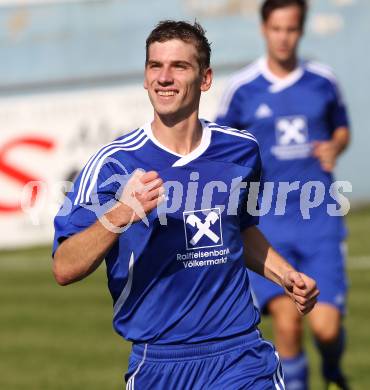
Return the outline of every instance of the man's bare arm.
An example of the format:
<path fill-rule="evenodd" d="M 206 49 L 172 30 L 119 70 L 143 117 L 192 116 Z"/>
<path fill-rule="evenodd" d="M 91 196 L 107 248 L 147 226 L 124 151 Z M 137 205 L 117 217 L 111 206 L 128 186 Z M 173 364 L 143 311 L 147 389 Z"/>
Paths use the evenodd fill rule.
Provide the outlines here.
<path fill-rule="evenodd" d="M 244 246 L 246 266 L 257 273 L 278 284 L 285 289 L 286 293 L 289 295 L 296 305 L 297 309 L 300 313 L 305 314 L 312 310 L 316 302 L 316 299 L 319 293 L 315 281 L 306 275 L 297 271 L 281 256 L 277 253 L 259 230 L 255 226 L 247 229 L 242 232 Z"/>
<path fill-rule="evenodd" d="M 56 281 L 61 285 L 66 285 L 75 282 L 84 278 L 94 271 L 100 265 L 109 249 L 112 247 L 118 238 L 119 234 L 110 231 L 98 220 L 93 225 L 81 232 L 75 234 L 62 242 L 59 246 L 54 255 L 53 264 L 53 271 Z"/>
<path fill-rule="evenodd" d="M 98 268 L 107 253 L 115 243 L 120 234 L 120 229 L 133 222 L 137 222 L 156 207 L 163 199 L 164 190 L 162 181 L 156 172 L 152 171 L 146 173 L 140 172 L 133 176 L 126 185 L 121 198 L 113 208 L 91 226 L 81 232 L 77 233 L 63 241 L 59 246 L 54 255 L 53 264 L 53 271 L 56 281 L 61 285 L 66 285 L 82 279 Z"/>

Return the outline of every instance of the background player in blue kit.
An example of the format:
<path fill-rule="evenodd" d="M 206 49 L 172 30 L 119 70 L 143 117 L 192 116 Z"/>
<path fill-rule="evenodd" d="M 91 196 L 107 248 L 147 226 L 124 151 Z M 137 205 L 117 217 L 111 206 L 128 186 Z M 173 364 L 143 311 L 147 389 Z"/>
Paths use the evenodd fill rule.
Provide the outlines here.
<path fill-rule="evenodd" d="M 64 285 L 84 278 L 96 269 L 105 257 L 107 269 L 108 284 L 114 303 L 113 325 L 118 333 L 133 343 L 126 380 L 128 389 L 285 389 L 278 356 L 271 344 L 263 340 L 258 330 L 259 313 L 253 304 L 245 265 L 283 286 L 301 313 L 308 313 L 315 304 L 318 293 L 314 280 L 298 272 L 274 251 L 255 226 L 259 219 L 243 211 L 247 194 L 245 183 L 259 179 L 261 166 L 257 142 L 252 135 L 198 119 L 200 94 L 211 87 L 210 47 L 201 27 L 183 22 L 163 21 L 148 36 L 144 84 L 154 109 L 154 120 L 104 147 L 91 158 L 79 176 L 55 219 L 55 231 L 53 271 L 58 283 Z"/>
<path fill-rule="evenodd" d="M 262 32 L 266 42 L 267 56 L 252 63 L 233 77 L 222 99 L 216 123 L 242 129 L 248 129 L 259 141 L 263 168 L 263 181 L 275 183 L 271 209 L 260 221 L 260 228 L 275 248 L 299 270 L 308 274 L 317 281 L 320 292 L 318 303 L 309 316 L 309 322 L 322 358 L 322 372 L 329 388 L 349 388 L 339 366 L 344 346 L 344 334 L 342 326 L 347 287 L 344 263 L 343 241 L 346 234 L 342 218 L 328 215 L 327 205 L 333 202 L 329 190 L 333 181 L 332 172 L 337 158 L 349 143 L 348 119 L 336 79 L 328 67 L 311 61 L 300 60 L 297 56 L 297 48 L 303 32 L 307 6 L 304 0 L 267 0 L 261 6 Z M 281 288 L 251 272 L 251 284 L 261 310 L 265 310 L 272 314 L 276 346 L 282 359 L 287 389 L 306 389 L 308 385 L 308 367 L 302 343 L 302 319 L 291 301 L 284 296 Z M 316 188 L 318 198 L 322 196 L 322 203 L 310 211 L 309 217 L 302 212 L 302 190 Z"/>

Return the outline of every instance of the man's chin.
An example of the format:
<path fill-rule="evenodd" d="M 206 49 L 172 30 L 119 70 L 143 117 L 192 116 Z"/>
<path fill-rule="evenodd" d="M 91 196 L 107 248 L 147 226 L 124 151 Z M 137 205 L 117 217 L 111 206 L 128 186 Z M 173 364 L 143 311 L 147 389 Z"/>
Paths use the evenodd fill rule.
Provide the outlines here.
<path fill-rule="evenodd" d="M 170 116 L 176 114 L 177 110 L 176 110 L 173 108 L 167 107 L 169 108 L 155 108 L 156 113 L 160 116 Z"/>
<path fill-rule="evenodd" d="M 290 53 L 282 53 L 276 56 L 277 61 L 282 64 L 291 62 L 292 58 L 294 58 L 294 56 Z"/>

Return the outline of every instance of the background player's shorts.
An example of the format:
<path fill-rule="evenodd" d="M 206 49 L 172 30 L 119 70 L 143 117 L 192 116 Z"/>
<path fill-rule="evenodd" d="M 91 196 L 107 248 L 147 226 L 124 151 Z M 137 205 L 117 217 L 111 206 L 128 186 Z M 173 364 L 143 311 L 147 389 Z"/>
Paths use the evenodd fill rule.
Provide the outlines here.
<path fill-rule="evenodd" d="M 339 309 L 342 314 L 345 314 L 346 298 L 347 293 L 346 256 L 345 243 L 336 239 L 322 239 L 313 241 L 307 240 L 297 243 L 272 243 L 273 247 L 294 266 L 297 270 L 306 274 L 315 280 L 320 291 L 318 298 L 318 302 L 331 304 Z M 266 306 L 271 299 L 280 295 L 284 295 L 284 291 L 281 287 L 253 272 L 249 271 L 250 280 L 254 299 L 256 304 L 262 312 L 266 313 Z"/>
<path fill-rule="evenodd" d="M 223 390 L 228 389 L 236 390 L 240 389 L 263 390 L 284 390 L 283 374 L 278 356 L 272 344 L 262 339 L 258 330 L 254 330 L 247 334 L 220 341 L 186 345 L 161 345 L 135 344 L 130 357 L 128 371 L 125 377 L 127 390 Z"/>

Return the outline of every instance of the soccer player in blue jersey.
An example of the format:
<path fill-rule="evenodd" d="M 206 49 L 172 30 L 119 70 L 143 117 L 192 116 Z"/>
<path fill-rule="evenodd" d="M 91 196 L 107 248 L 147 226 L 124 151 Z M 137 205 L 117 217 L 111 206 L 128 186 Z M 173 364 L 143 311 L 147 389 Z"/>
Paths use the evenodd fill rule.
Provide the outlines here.
<path fill-rule="evenodd" d="M 128 389 L 192 389 L 285 389 L 278 356 L 273 346 L 262 339 L 257 327 L 260 317 L 252 301 L 246 265 L 282 286 L 301 314 L 309 312 L 315 304 L 318 293 L 314 280 L 296 270 L 275 252 L 256 227 L 258 218 L 244 211 L 249 182 L 259 180 L 261 166 L 257 142 L 250 133 L 219 126 L 198 118 L 200 95 L 211 87 L 210 46 L 200 25 L 173 21 L 162 21 L 149 35 L 146 44 L 145 86 L 154 109 L 154 120 L 105 146 L 92 157 L 83 169 L 55 219 L 55 232 L 53 270 L 57 283 L 64 285 L 80 280 L 95 270 L 105 258 L 109 289 L 113 299 L 113 322 L 115 330 L 123 337 L 133 343 L 126 380 Z"/>
<path fill-rule="evenodd" d="M 262 32 L 266 42 L 267 55 L 246 67 L 233 77 L 221 101 L 216 123 L 242 129 L 248 129 L 257 139 L 259 143 L 263 168 L 262 182 L 275 184 L 271 198 L 266 190 L 266 199 L 272 199 L 271 209 L 260 219 L 260 228 L 275 248 L 297 269 L 310 275 L 315 279 L 321 292 L 318 303 L 308 318 L 317 346 L 322 358 L 322 372 L 329 388 L 347 389 L 348 387 L 340 367 L 340 361 L 344 346 L 344 333 L 342 325 L 347 285 L 344 264 L 343 241 L 345 237 L 345 228 L 341 217 L 328 215 L 328 204 L 334 203 L 330 193 L 333 181 L 332 172 L 337 159 L 349 142 L 348 122 L 345 108 L 336 79 L 328 67 L 312 61 L 302 61 L 297 56 L 297 48 L 303 32 L 307 6 L 305 0 L 265 0 L 261 6 Z M 287 389 L 299 390 L 308 388 L 308 367 L 302 343 L 302 318 L 296 310 L 292 301 L 285 298 L 282 288 L 251 272 L 251 284 L 261 310 L 272 314 L 275 340 L 282 361 Z M 309 202 L 313 202 L 309 213 L 303 211 Z"/>

